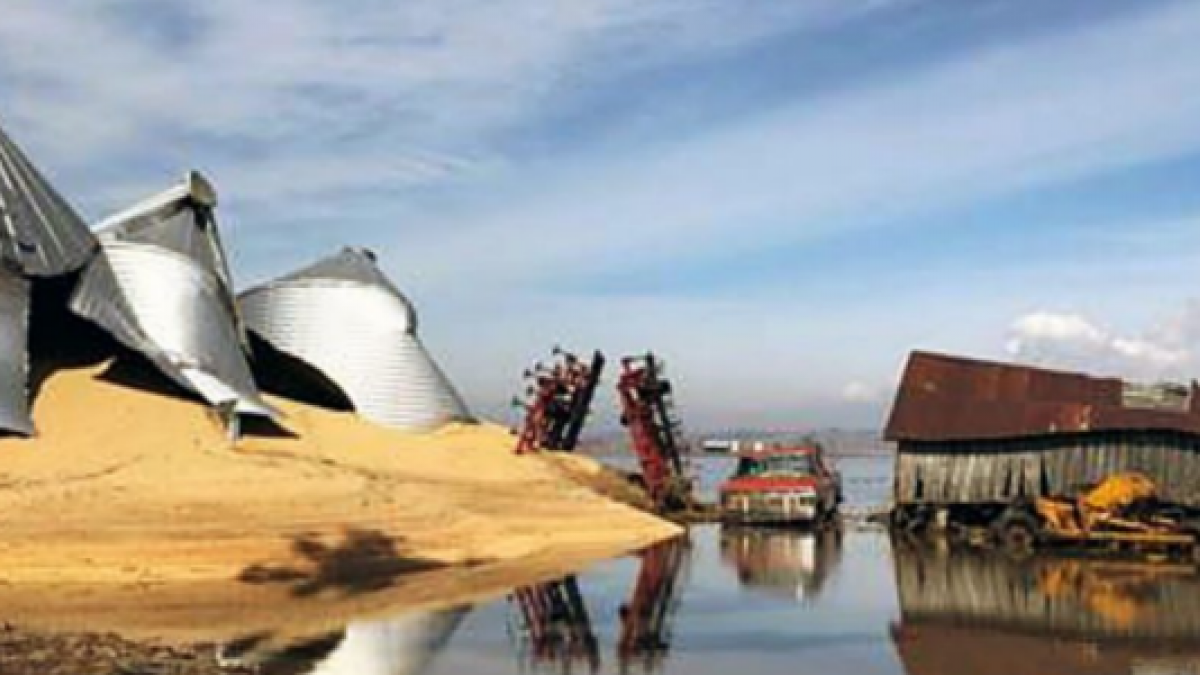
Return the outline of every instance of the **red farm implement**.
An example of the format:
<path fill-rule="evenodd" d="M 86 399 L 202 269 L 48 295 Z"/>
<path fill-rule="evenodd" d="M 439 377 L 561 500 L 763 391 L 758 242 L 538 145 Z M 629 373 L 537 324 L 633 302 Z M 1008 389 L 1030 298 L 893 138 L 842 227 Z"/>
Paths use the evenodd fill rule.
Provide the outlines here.
<path fill-rule="evenodd" d="M 605 363 L 605 358 L 599 351 L 595 351 L 590 361 L 585 361 L 571 353 L 555 348 L 553 354 L 555 360 L 550 366 L 539 363 L 524 373 L 527 384 L 525 400 L 516 399 L 513 404 L 523 408 L 525 412 L 516 449 L 517 454 L 524 454 L 540 450 L 573 451 L 577 444 Z"/>
<path fill-rule="evenodd" d="M 671 383 L 666 378 L 662 362 L 652 354 L 622 359 L 622 369 L 617 386 L 622 414 L 621 421 L 629 431 L 632 448 L 640 463 L 642 479 L 648 494 L 660 512 L 687 510 L 694 506 L 691 481 L 685 476 L 682 457 L 683 447 L 679 436 L 680 424 L 675 417 Z"/>

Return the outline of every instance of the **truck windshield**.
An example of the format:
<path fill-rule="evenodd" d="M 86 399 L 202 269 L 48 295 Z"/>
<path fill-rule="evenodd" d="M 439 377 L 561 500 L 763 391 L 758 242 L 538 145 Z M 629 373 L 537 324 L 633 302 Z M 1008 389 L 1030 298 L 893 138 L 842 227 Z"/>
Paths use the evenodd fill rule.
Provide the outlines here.
<path fill-rule="evenodd" d="M 737 477 L 776 477 L 801 475 L 806 476 L 815 474 L 812 455 L 781 455 L 761 458 L 744 457 L 740 459 L 736 473 Z"/>

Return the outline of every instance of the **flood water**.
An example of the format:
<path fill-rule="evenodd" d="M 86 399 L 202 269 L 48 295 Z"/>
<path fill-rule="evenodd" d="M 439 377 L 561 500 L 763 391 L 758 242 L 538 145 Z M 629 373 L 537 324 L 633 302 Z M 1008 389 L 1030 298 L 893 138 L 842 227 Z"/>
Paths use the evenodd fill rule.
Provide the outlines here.
<path fill-rule="evenodd" d="M 685 537 L 624 559 L 605 562 L 560 581 L 518 591 L 507 598 L 477 607 L 357 624 L 291 655 L 257 655 L 263 672 L 341 675 L 576 673 L 778 674 L 789 673 L 1025 675 L 1200 673 L 1200 576 L 1186 566 L 1061 558 L 1012 561 L 1002 555 L 896 543 L 883 531 L 850 524 L 824 533 L 697 526 Z M 854 458 L 841 463 L 852 508 L 887 497 L 887 460 Z M 708 491 L 724 468 L 719 460 L 697 468 Z"/>

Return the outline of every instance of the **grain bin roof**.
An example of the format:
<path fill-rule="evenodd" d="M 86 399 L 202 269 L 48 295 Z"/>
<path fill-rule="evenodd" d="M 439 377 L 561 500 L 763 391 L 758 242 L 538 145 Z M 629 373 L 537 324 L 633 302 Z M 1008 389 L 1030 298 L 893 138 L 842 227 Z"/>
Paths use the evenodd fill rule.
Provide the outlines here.
<path fill-rule="evenodd" d="M 0 128 L 0 258 L 6 266 L 28 276 L 56 276 L 76 270 L 88 261 L 95 252 L 96 242 L 83 220 L 46 180 L 9 137 Z"/>
<path fill-rule="evenodd" d="M 291 359 L 290 365 L 277 358 L 272 372 L 261 372 L 264 378 L 279 376 L 285 370 L 301 365 L 317 371 L 326 382 L 336 386 L 362 418 L 404 430 L 428 429 L 453 421 L 470 421 L 472 417 L 462 399 L 417 336 L 416 310 L 379 268 L 373 254 L 363 249 L 347 248 L 298 271 L 241 293 L 238 300 L 249 330 L 272 350 Z M 256 351 L 257 365 L 266 364 L 268 353 Z M 299 373 L 284 374 L 296 381 Z"/>
<path fill-rule="evenodd" d="M 81 218 L 47 181 L 11 139 L 0 128 L 0 430 L 28 435 L 33 434 L 34 426 L 29 413 L 28 389 L 29 359 L 27 343 L 30 323 L 31 291 L 30 278 L 59 276 L 75 271 L 94 257 L 97 246 L 95 239 Z"/>
<path fill-rule="evenodd" d="M 884 434 L 888 441 L 949 441 L 1041 436 L 1049 434 L 1128 430 L 1169 430 L 1200 435 L 1200 389 L 1195 385 L 1137 385 L 1114 379 L 1010 364 L 998 363 L 916 351 L 910 357 Z"/>

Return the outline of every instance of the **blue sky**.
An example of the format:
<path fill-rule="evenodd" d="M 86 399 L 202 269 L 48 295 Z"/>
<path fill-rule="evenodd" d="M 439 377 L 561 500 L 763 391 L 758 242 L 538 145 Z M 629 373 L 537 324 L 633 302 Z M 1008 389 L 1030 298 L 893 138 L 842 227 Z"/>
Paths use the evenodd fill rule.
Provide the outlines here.
<path fill-rule="evenodd" d="M 1192 378 L 1200 365 L 1200 2 L 928 2 L 917 0 L 582 0 L 554 3 L 521 0 L 317 1 L 5 0 L 0 20 L 0 121 L 86 215 L 95 220 L 169 184 L 189 167 L 204 170 L 221 189 L 224 228 L 243 285 L 285 272 L 344 243 L 371 246 L 420 308 L 423 335 L 477 410 L 501 417 L 523 367 L 556 344 L 618 353 L 653 348 L 671 363 L 687 426 L 879 426 L 907 351 L 916 347 L 1099 371 L 1141 379 Z"/>

